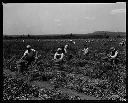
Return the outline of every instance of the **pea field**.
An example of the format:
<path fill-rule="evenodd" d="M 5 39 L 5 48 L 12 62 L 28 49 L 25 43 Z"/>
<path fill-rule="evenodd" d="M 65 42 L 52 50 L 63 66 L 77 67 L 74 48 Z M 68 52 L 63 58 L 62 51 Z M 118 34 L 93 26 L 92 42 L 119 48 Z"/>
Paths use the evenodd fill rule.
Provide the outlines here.
<path fill-rule="evenodd" d="M 70 44 L 70 48 L 68 52 L 67 58 L 70 54 L 71 58 L 70 59 L 64 58 L 64 63 L 56 63 L 53 59 L 55 53 L 58 47 L 61 47 L 69 43 L 69 39 L 48 39 L 42 40 L 44 39 L 33 40 L 35 39 L 5 40 L 3 38 L 3 100 L 109 100 L 122 101 L 126 101 L 126 45 L 124 46 L 118 45 L 122 41 L 126 41 L 126 38 L 111 38 L 107 39 L 73 39 L 75 42 L 75 44 Z M 16 63 L 22 56 L 28 44 L 34 49 L 38 51 L 39 58 L 38 58 L 37 62 L 32 64 L 29 68 L 29 72 L 27 74 L 17 74 L 17 67 Z M 118 55 L 118 61 L 117 65 L 111 65 L 109 61 L 104 61 L 103 58 L 106 57 L 109 52 L 110 47 L 114 46 L 119 52 Z M 88 55 L 83 55 L 81 49 L 88 47 L 89 49 Z"/>

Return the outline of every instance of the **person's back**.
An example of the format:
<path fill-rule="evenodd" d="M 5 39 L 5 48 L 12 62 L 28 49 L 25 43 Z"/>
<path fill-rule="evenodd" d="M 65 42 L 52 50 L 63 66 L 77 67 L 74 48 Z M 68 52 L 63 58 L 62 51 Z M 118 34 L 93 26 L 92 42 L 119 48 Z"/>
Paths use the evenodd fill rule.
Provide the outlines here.
<path fill-rule="evenodd" d="M 25 69 L 26 71 L 26 69 L 33 61 L 37 59 L 37 51 L 33 49 L 32 49 L 30 45 L 27 45 L 27 49 L 24 54 L 20 60 L 21 61 L 18 61 L 17 65 L 19 73 L 21 70 L 22 74 Z"/>
<path fill-rule="evenodd" d="M 25 57 L 24 60 L 28 60 L 27 61 L 35 59 L 36 54 L 36 50 L 32 49 L 28 50 L 26 50 L 24 54 Z"/>

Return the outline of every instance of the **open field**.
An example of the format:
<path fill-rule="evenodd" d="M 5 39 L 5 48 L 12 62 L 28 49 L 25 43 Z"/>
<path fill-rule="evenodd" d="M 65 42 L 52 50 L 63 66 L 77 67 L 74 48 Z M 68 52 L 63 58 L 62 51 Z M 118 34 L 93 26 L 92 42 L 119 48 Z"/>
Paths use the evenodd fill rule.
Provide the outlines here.
<path fill-rule="evenodd" d="M 49 99 L 56 100 L 62 100 L 66 99 L 71 100 L 75 100 L 79 99 L 86 100 L 108 100 L 112 99 L 119 100 L 126 99 L 126 46 L 123 47 L 118 44 L 123 40 L 127 40 L 124 38 L 116 39 L 72 39 L 76 42 L 75 45 L 71 44 L 70 53 L 73 57 L 69 60 L 65 60 L 64 64 L 57 64 L 53 61 L 52 61 L 54 53 L 56 52 L 57 48 L 63 46 L 68 43 L 68 39 L 60 39 L 40 40 L 42 39 L 34 40 L 30 39 L 22 40 L 23 39 L 17 40 L 3 40 L 3 73 L 4 81 L 3 100 L 14 100 L 16 99 L 21 100 L 26 99 L 45 100 Z M 38 61 L 31 69 L 32 70 L 36 69 L 38 70 L 26 76 L 21 75 L 19 76 L 16 75 L 17 70 L 16 65 L 16 61 L 18 61 L 23 54 L 25 50 L 26 44 L 30 44 L 34 49 L 38 51 L 41 56 Z M 102 61 L 102 57 L 105 57 L 109 50 L 110 46 L 113 46 L 120 51 L 118 56 L 119 60 L 117 65 L 112 65 L 107 61 Z M 89 47 L 89 53 L 87 56 L 83 56 L 79 51 L 85 47 Z M 21 88 L 21 90 L 18 89 Z M 113 96 L 116 95 L 116 97 Z"/>

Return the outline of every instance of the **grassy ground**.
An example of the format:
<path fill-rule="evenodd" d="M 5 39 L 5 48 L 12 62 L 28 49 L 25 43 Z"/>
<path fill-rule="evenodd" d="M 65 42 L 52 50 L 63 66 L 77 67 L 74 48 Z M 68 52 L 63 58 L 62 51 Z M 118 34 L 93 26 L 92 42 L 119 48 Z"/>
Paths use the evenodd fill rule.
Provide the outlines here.
<path fill-rule="evenodd" d="M 56 91 L 55 95 L 59 89 L 63 92 L 60 94 L 67 94 L 69 95 L 68 99 L 72 96 L 77 96 L 77 95 L 82 99 L 86 99 L 93 100 L 98 98 L 106 100 L 110 98 L 114 95 L 118 95 L 121 98 L 125 98 L 126 92 L 125 94 L 126 86 L 126 59 L 125 61 L 126 55 L 126 49 L 125 45 L 124 47 L 119 46 L 119 42 L 123 40 L 121 39 L 75 39 L 76 44 L 75 45 L 71 44 L 70 53 L 73 56 L 70 61 L 66 61 L 65 63 L 61 64 L 57 64 L 52 61 L 53 57 L 54 54 L 57 48 L 64 45 L 68 43 L 68 40 L 25 40 L 24 42 L 21 40 L 3 40 L 3 62 L 4 68 L 3 66 L 4 74 L 5 80 L 10 81 L 9 78 L 15 78 L 18 82 L 18 80 L 22 80 L 26 81 L 25 76 L 21 76 L 17 77 L 16 73 L 17 69 L 16 66 L 16 62 L 23 54 L 25 50 L 26 45 L 29 44 L 35 49 L 39 51 L 39 53 L 41 56 L 36 65 L 36 66 L 30 68 L 33 69 L 38 69 L 38 71 L 34 73 L 29 77 L 31 81 L 27 81 L 27 85 L 35 85 L 40 88 L 37 91 L 41 89 L 41 88 L 45 88 L 51 91 Z M 119 50 L 119 61 L 118 65 L 115 66 L 111 65 L 108 61 L 104 62 L 101 58 L 106 56 L 106 53 L 108 53 L 111 46 L 117 47 L 115 48 Z M 84 48 L 82 47 L 89 47 L 89 52 L 88 56 L 83 56 L 80 52 L 80 50 Z M 6 90 L 10 85 L 5 82 L 4 94 L 8 93 Z M 54 99 L 60 98 L 60 100 L 65 98 L 57 97 L 53 97 L 54 92 L 51 97 Z M 17 94 L 13 99 L 21 95 Z M 52 89 L 50 89 L 46 87 L 52 87 Z M 31 97 L 36 98 L 36 95 Z M 4 96 L 5 99 L 5 97 L 10 97 L 8 96 Z M 51 94 L 43 93 L 49 95 Z M 11 60 L 10 62 L 9 64 L 9 60 Z M 17 92 L 16 90 L 13 91 Z M 21 88 L 24 89 L 24 87 Z M 20 94 L 22 94 L 21 91 Z M 11 93 L 14 94 L 16 93 Z M 117 98 L 116 96 L 115 99 Z M 47 99 L 46 97 L 45 100 Z"/>

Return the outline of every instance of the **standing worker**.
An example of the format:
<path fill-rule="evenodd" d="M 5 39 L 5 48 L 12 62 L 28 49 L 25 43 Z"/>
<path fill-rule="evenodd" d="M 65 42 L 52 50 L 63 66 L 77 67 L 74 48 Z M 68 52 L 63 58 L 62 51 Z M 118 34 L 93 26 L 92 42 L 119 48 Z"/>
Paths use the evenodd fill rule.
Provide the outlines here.
<path fill-rule="evenodd" d="M 115 64 L 113 65 L 118 64 L 116 63 L 118 54 L 118 50 L 117 50 L 113 47 L 111 47 L 110 50 L 110 54 L 108 54 L 108 56 L 110 59 L 111 64 Z"/>
<path fill-rule="evenodd" d="M 68 40 L 67 45 L 68 45 L 66 51 L 67 49 L 66 60 L 68 61 L 72 60 L 74 57 L 75 59 L 75 57 L 77 54 L 77 49 L 76 42 L 73 40 Z"/>
<path fill-rule="evenodd" d="M 23 53 L 25 54 L 21 57 L 20 61 L 18 61 L 17 65 L 18 69 L 18 73 L 20 72 L 24 73 L 22 72 L 27 71 L 24 69 L 27 69 L 29 65 L 31 65 L 32 62 L 38 59 L 37 55 L 37 51 L 33 49 L 32 49 L 30 45 L 28 45 L 26 46 L 27 50 Z"/>
<path fill-rule="evenodd" d="M 56 62 L 63 61 L 63 59 L 66 52 L 67 54 L 67 49 L 68 45 L 65 45 L 65 46 L 57 49 L 57 51 L 54 56 L 54 59 Z"/>

